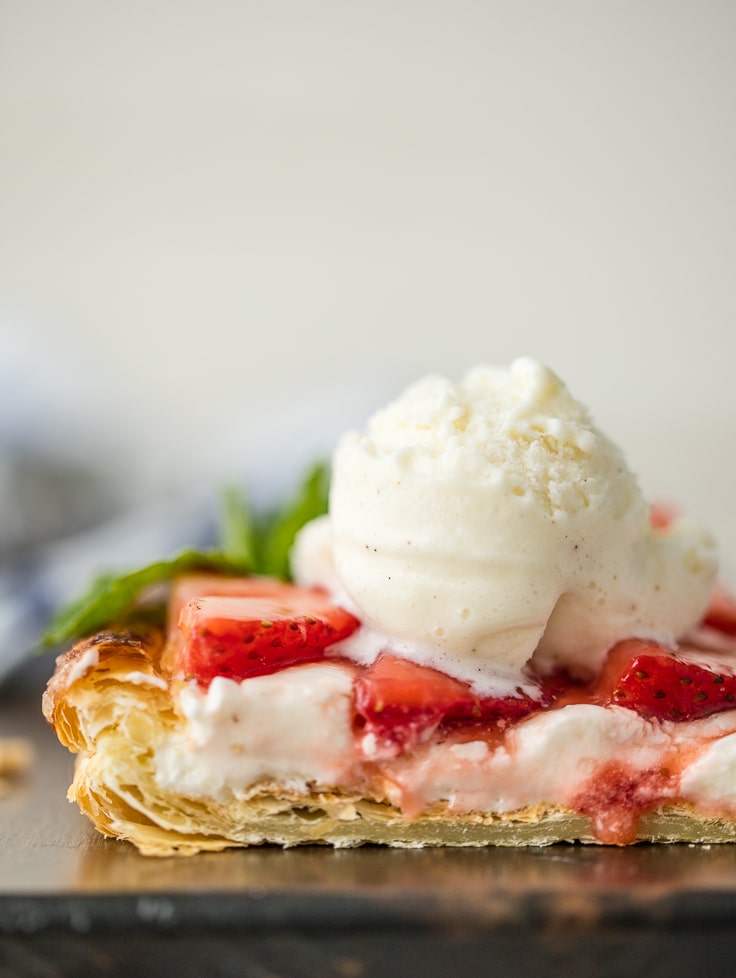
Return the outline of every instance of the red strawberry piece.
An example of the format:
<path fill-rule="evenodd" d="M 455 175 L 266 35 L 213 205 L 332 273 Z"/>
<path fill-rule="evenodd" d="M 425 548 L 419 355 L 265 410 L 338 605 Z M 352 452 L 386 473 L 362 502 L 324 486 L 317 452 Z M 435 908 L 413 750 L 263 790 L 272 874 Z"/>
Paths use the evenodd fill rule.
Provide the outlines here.
<path fill-rule="evenodd" d="M 356 723 L 362 730 L 366 752 L 377 758 L 397 757 L 429 739 L 442 723 L 465 723 L 475 721 L 515 721 L 541 707 L 542 703 L 519 691 L 519 695 L 503 697 L 478 697 L 468 684 L 436 670 L 388 653 L 384 653 L 355 680 L 354 695 Z"/>
<path fill-rule="evenodd" d="M 665 720 L 683 721 L 701 718 L 717 712 L 736 708 L 736 675 L 729 671 L 696 662 L 652 642 L 634 639 L 616 644 L 609 654 L 600 679 L 597 683 L 592 698 L 597 702 L 630 708 L 644 717 Z"/>
<path fill-rule="evenodd" d="M 680 514 L 677 508 L 667 503 L 659 502 L 651 505 L 650 510 L 650 524 L 654 530 L 663 531 L 668 530 Z"/>
<path fill-rule="evenodd" d="M 447 713 L 453 709 L 472 711 L 476 701 L 469 686 L 441 672 L 384 652 L 356 679 L 354 689 L 354 705 L 357 725 L 363 728 L 363 736 L 374 738 L 363 742 L 372 744 L 367 753 L 376 757 L 394 757 L 412 749 L 432 734 Z"/>
<path fill-rule="evenodd" d="M 736 636 L 736 599 L 730 594 L 722 583 L 718 582 L 714 589 L 709 606 L 703 618 L 703 625 L 713 628 L 729 635 Z"/>
<path fill-rule="evenodd" d="M 272 673 L 291 666 L 323 659 L 327 647 L 351 634 L 358 626 L 358 620 L 343 608 L 330 603 L 321 592 L 282 585 L 281 596 L 206 596 L 192 599 L 183 606 L 179 619 L 180 641 L 173 647 L 171 669 L 174 674 L 194 678 L 205 686 L 217 675 L 239 680 Z"/>
<path fill-rule="evenodd" d="M 190 601 L 196 598 L 212 596 L 266 597 L 284 600 L 290 596 L 296 596 L 303 590 L 273 578 L 253 576 L 231 576 L 209 572 L 201 572 L 181 575 L 173 579 L 168 602 L 168 616 L 170 631 L 173 635 L 178 629 L 181 610 Z"/>

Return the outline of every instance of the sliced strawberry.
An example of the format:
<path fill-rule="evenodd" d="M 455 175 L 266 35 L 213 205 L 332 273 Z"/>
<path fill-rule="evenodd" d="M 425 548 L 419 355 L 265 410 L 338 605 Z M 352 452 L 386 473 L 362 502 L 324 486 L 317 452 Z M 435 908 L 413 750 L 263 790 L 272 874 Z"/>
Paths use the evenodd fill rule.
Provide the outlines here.
<path fill-rule="evenodd" d="M 172 647 L 171 671 L 206 685 L 217 675 L 240 680 L 272 673 L 291 666 L 324 659 L 326 648 L 351 634 L 358 626 L 358 620 L 344 609 L 328 602 L 321 592 L 282 585 L 279 593 L 250 596 L 205 596 L 189 600 L 182 608 L 179 619 L 180 641 Z"/>
<path fill-rule="evenodd" d="M 667 531 L 679 515 L 678 509 L 672 505 L 667 503 L 659 502 L 651 505 L 650 510 L 650 523 L 653 529 L 661 531 Z"/>
<path fill-rule="evenodd" d="M 363 734 L 374 738 L 370 751 L 371 756 L 394 757 L 410 750 L 432 734 L 446 714 L 453 708 L 472 710 L 475 699 L 467 685 L 440 672 L 384 652 L 368 669 L 357 678 L 354 687 L 355 712 L 358 724 L 363 726 Z"/>
<path fill-rule="evenodd" d="M 354 690 L 356 722 L 361 727 L 368 754 L 377 758 L 397 757 L 430 738 L 441 723 L 452 724 L 479 721 L 513 722 L 544 706 L 544 697 L 537 702 L 520 690 L 516 696 L 492 697 L 478 697 L 470 686 L 439 671 L 384 652 L 377 660 L 356 679 Z"/>
<path fill-rule="evenodd" d="M 665 720 L 683 721 L 701 718 L 717 712 L 736 708 L 736 676 L 731 671 L 718 669 L 677 654 L 653 642 L 631 639 L 617 644 L 609 653 L 603 672 L 593 691 L 592 699 L 605 705 L 614 704 L 632 709 L 644 717 Z"/>
<path fill-rule="evenodd" d="M 253 576 L 230 576 L 214 573 L 201 572 L 181 575 L 172 581 L 168 604 L 168 616 L 170 633 L 173 637 L 178 629 L 181 611 L 185 604 L 196 598 L 214 596 L 268 597 L 286 600 L 287 596 L 293 596 L 303 590 L 273 578 Z"/>
<path fill-rule="evenodd" d="M 722 583 L 718 582 L 714 589 L 709 606 L 701 624 L 736 637 L 736 599 L 730 594 Z"/>

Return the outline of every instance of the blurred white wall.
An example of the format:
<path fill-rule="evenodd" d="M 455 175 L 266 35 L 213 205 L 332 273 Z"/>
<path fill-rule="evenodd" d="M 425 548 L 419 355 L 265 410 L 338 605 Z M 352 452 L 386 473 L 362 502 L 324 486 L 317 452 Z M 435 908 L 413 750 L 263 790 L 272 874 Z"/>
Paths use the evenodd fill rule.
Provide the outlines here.
<path fill-rule="evenodd" d="M 147 480 L 219 476 L 226 469 L 290 468 L 409 380 L 432 369 L 457 374 L 479 360 L 503 363 L 522 353 L 550 362 L 625 449 L 649 492 L 674 496 L 711 523 L 736 557 L 735 475 L 736 249 L 736 4 L 729 0 L 485 0 L 334 2 L 203 0 L 0 0 L 0 306 L 7 320 L 32 333 L 39 354 L 63 346 L 77 386 L 94 373 L 90 407 L 112 442 L 123 428 L 134 432 Z"/>

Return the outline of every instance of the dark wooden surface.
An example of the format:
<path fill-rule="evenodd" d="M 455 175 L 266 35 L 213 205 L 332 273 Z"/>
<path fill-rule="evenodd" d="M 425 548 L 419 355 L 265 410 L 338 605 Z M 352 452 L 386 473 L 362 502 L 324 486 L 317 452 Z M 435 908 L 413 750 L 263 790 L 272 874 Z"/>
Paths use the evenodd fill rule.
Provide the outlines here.
<path fill-rule="evenodd" d="M 731 976 L 736 974 L 736 846 L 640 846 L 624 849 L 572 846 L 519 850 L 384 850 L 377 848 L 337 851 L 324 848 L 236 850 L 187 858 L 145 859 L 128 844 L 101 839 L 65 798 L 73 763 L 40 718 L 40 689 L 52 663 L 45 659 L 24 670 L 0 691 L 0 735 L 25 734 L 36 743 L 37 762 L 0 806 L 0 976 L 148 975 L 343 978 L 496 974 L 587 976 Z"/>

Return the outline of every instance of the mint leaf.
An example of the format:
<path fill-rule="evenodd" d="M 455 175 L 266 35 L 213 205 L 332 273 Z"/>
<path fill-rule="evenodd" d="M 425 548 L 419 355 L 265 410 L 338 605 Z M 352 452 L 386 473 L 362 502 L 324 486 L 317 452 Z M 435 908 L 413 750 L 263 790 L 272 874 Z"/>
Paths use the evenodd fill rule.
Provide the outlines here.
<path fill-rule="evenodd" d="M 290 576 L 289 556 L 296 534 L 307 522 L 328 512 L 329 468 L 325 463 L 319 462 L 309 471 L 295 495 L 279 513 L 275 514 L 266 530 L 258 556 L 257 569 L 259 573 L 288 580 Z"/>
<path fill-rule="evenodd" d="M 117 574 L 107 572 L 99 575 L 83 596 L 58 611 L 39 640 L 42 647 L 57 646 L 98 631 L 131 611 L 145 590 L 183 573 L 200 570 L 242 575 L 255 573 L 289 579 L 289 552 L 296 534 L 307 521 L 326 512 L 329 475 L 328 467 L 321 462 L 310 470 L 293 499 L 269 518 L 255 519 L 242 492 L 232 487 L 223 491 L 221 505 L 218 549 L 207 551 L 188 549 L 170 558 L 157 561 L 138 569 Z"/>
<path fill-rule="evenodd" d="M 219 553 L 186 550 L 169 559 L 157 561 L 142 568 L 117 575 L 105 573 L 98 576 L 83 596 L 60 610 L 51 622 L 41 638 L 41 645 L 46 646 L 58 645 L 99 630 L 127 613 L 145 589 L 159 583 L 164 582 L 181 573 L 193 570 L 210 570 L 226 572 L 243 572 L 243 568 Z"/>
<path fill-rule="evenodd" d="M 254 519 L 243 492 L 234 487 L 228 487 L 222 492 L 219 535 L 220 539 L 220 549 L 226 558 L 246 570 L 254 570 L 256 563 L 257 533 Z"/>

